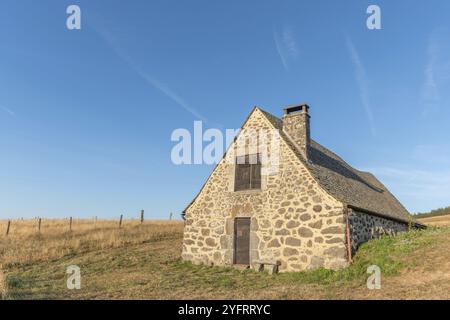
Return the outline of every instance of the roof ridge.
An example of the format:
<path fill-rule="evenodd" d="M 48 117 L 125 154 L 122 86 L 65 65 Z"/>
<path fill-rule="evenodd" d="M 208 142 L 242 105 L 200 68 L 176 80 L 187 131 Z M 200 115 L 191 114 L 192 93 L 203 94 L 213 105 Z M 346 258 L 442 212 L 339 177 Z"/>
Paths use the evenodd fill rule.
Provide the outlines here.
<path fill-rule="evenodd" d="M 314 139 L 311 138 L 311 142 L 313 142 L 318 145 L 332 154 L 337 158 L 342 161 L 344 165 L 345 165 L 350 169 L 355 171 L 359 173 L 365 173 L 369 174 L 373 177 L 379 182 L 378 180 L 372 173 L 368 172 L 364 172 L 360 170 L 359 170 L 351 165 L 340 156 L 331 150 L 327 148 L 318 142 Z M 283 121 L 281 119 L 269 112 L 262 109 L 263 108 L 257 107 L 258 109 L 267 115 L 268 115 L 274 118 L 279 121 Z M 382 189 L 375 186 L 372 186 L 376 189 L 380 190 L 381 192 L 386 190 L 385 189 L 387 188 Z M 295 147 L 298 149 L 294 141 L 290 141 L 293 142 Z M 368 184 L 372 185 L 371 183 L 367 182 Z M 288 133 L 286 135 L 289 137 Z"/>

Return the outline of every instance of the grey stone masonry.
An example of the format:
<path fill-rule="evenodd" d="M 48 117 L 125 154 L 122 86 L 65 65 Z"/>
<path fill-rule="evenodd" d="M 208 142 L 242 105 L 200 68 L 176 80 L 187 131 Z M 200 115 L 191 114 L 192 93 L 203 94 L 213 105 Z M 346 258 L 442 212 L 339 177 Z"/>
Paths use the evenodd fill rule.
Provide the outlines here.
<path fill-rule="evenodd" d="M 245 229 L 245 245 L 238 248 L 239 255 L 244 248 L 245 257 L 243 265 L 249 265 L 259 271 L 279 272 L 300 271 L 320 268 L 339 269 L 349 265 L 348 248 L 354 253 L 362 242 L 385 235 L 394 235 L 408 229 L 409 213 L 373 175 L 353 169 L 335 154 L 311 140 L 308 107 L 304 104 L 286 108 L 282 121 L 258 108 L 254 109 L 247 119 L 237 137 L 209 177 L 198 194 L 185 210 L 185 224 L 182 251 L 182 259 L 198 264 L 225 266 L 235 264 L 235 252 L 240 240 L 235 243 L 235 233 L 239 235 L 239 230 L 234 230 L 236 218 L 250 218 L 250 230 Z M 260 178 L 257 174 L 258 189 L 244 190 L 234 187 L 236 168 L 235 158 L 255 154 L 261 151 L 241 148 L 240 141 L 245 141 L 245 145 L 260 147 L 246 142 L 254 140 L 251 135 L 246 136 L 246 132 L 255 132 L 267 129 L 270 133 L 266 139 L 270 153 L 277 153 L 279 160 L 274 169 L 271 164 L 261 163 Z M 351 210 L 358 207 L 362 212 Z"/>
<path fill-rule="evenodd" d="M 306 159 L 310 158 L 309 157 L 310 139 L 310 125 L 309 106 L 305 104 L 300 104 L 302 105 L 297 105 L 288 107 L 284 109 L 283 122 L 283 129 L 293 140 L 300 149 Z"/>
<path fill-rule="evenodd" d="M 354 254 L 357 250 L 360 244 L 369 241 L 369 240 L 378 238 L 384 235 L 394 236 L 401 232 L 408 231 L 408 225 L 402 222 L 398 222 L 393 220 L 375 216 L 349 209 L 348 212 L 348 217 L 351 239 L 352 254 Z"/>
<path fill-rule="evenodd" d="M 233 191 L 234 164 L 223 159 L 215 169 L 197 197 L 185 212 L 186 221 L 185 225 L 182 257 L 186 260 L 209 265 L 233 265 L 234 245 L 234 221 L 236 217 L 251 217 L 250 238 L 250 264 L 258 260 L 274 263 L 279 262 L 279 272 L 297 271 L 322 267 L 333 269 L 341 268 L 347 265 L 344 210 L 343 204 L 333 198 L 322 189 L 288 146 L 282 140 L 279 147 L 280 159 L 278 171 L 262 176 L 261 190 Z M 243 128 L 268 128 L 270 124 L 262 112 L 256 108 L 247 121 Z"/>

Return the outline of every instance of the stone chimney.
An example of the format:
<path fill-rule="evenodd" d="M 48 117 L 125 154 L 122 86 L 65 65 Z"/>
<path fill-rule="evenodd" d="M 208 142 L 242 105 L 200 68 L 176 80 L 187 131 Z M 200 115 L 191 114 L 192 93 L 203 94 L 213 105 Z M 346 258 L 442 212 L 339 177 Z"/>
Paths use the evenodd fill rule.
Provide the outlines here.
<path fill-rule="evenodd" d="M 309 160 L 310 136 L 310 125 L 309 106 L 306 104 L 295 105 L 289 106 L 284 109 L 283 122 L 283 131 L 287 133 L 290 136 L 300 149 L 304 156 L 307 161 Z"/>

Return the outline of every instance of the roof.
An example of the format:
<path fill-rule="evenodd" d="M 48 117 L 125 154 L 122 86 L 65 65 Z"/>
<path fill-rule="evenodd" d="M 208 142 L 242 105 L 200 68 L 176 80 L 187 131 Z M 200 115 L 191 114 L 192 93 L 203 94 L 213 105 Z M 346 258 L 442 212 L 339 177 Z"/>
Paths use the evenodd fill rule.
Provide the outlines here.
<path fill-rule="evenodd" d="M 335 198 L 353 209 L 407 223 L 411 222 L 421 227 L 421 224 L 414 220 L 406 209 L 373 174 L 355 169 L 334 153 L 318 143 L 311 139 L 309 154 L 309 161 L 306 161 L 303 154 L 287 135 L 282 130 L 282 120 L 271 114 L 261 109 L 260 110 L 275 127 L 280 130 L 281 136 L 296 154 L 298 157 L 309 170 L 319 185 Z"/>
<path fill-rule="evenodd" d="M 305 158 L 303 154 L 293 141 L 282 129 L 283 123 L 281 119 L 261 109 L 254 107 L 262 112 L 272 125 L 279 131 L 282 138 L 305 166 L 322 188 L 335 198 L 349 207 L 359 211 L 407 223 L 412 223 L 419 227 L 423 227 L 424 225 L 416 221 L 409 213 L 406 209 L 372 173 L 360 171 L 352 167 L 341 158 L 315 141 L 311 139 L 308 162 Z M 195 197 L 186 208 L 183 212 L 187 210 L 197 197 Z M 207 184 L 208 178 L 198 194 L 200 194 L 202 189 Z"/>

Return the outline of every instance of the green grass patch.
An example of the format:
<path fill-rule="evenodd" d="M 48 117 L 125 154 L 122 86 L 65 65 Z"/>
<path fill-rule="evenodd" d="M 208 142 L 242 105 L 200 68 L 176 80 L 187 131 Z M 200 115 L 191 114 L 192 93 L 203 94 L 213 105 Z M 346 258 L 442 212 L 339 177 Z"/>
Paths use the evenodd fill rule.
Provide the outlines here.
<path fill-rule="evenodd" d="M 285 273 L 279 275 L 280 281 L 291 282 L 326 284 L 341 283 L 357 281 L 358 282 L 366 281 L 367 277 L 367 268 L 372 265 L 380 267 L 383 276 L 389 276 L 398 275 L 408 265 L 405 261 L 409 254 L 418 249 L 432 246 L 436 240 L 433 236 L 437 234 L 446 233 L 450 233 L 450 228 L 430 228 L 426 230 L 413 230 L 408 232 L 402 233 L 395 237 L 386 236 L 379 239 L 369 241 L 361 245 L 353 259 L 353 263 L 347 268 L 337 271 L 320 268 L 312 271 Z"/>

